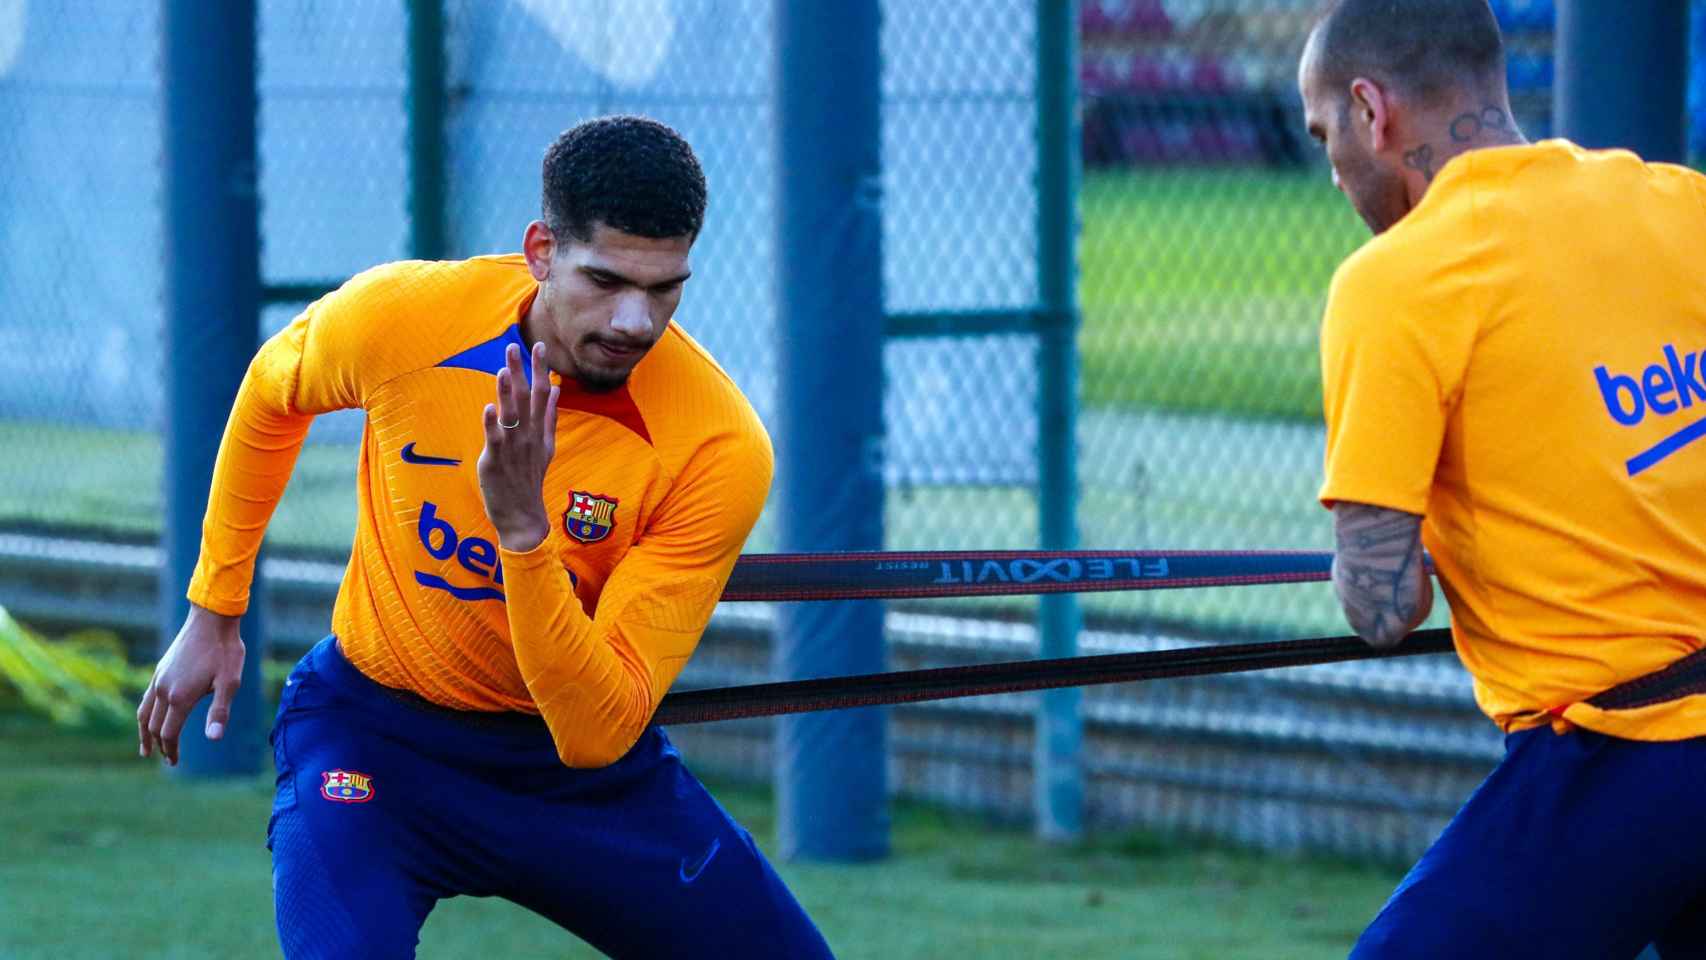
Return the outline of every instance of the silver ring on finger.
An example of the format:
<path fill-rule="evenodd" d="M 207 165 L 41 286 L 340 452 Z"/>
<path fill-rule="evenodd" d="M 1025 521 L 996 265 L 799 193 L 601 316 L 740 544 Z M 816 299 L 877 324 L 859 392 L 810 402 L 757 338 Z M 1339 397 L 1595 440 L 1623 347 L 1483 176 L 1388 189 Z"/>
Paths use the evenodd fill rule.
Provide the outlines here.
<path fill-rule="evenodd" d="M 497 425 L 503 429 L 514 429 L 520 426 L 519 417 L 514 423 L 505 423 L 500 420 Z"/>

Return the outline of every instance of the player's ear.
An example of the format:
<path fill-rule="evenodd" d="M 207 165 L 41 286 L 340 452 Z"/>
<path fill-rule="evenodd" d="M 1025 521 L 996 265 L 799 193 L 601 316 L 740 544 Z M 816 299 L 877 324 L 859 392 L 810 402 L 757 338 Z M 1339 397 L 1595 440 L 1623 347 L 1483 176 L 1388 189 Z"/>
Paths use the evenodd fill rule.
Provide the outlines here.
<path fill-rule="evenodd" d="M 524 233 L 523 252 L 531 274 L 535 280 L 542 282 L 549 278 L 557 239 L 547 224 L 541 220 L 535 220 L 529 223 Z"/>
<path fill-rule="evenodd" d="M 1350 86 L 1350 108 L 1352 128 L 1365 139 L 1372 152 L 1380 153 L 1388 146 L 1391 132 L 1391 103 L 1383 89 L 1373 81 L 1359 76 L 1353 80 Z"/>

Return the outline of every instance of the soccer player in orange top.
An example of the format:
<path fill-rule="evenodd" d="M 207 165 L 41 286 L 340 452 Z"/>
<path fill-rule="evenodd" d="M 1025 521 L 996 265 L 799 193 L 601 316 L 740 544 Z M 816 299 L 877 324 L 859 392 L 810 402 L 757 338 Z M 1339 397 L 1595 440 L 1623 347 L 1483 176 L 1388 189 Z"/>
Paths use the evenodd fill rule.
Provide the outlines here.
<path fill-rule="evenodd" d="M 240 389 L 218 457 L 187 622 L 159 664 L 138 711 L 141 750 L 175 761 L 186 712 L 211 691 L 206 735 L 220 737 L 245 652 L 237 632 L 260 541 L 315 413 L 364 408 L 356 539 L 326 637 L 287 680 L 272 738 L 279 783 L 269 833 L 280 939 L 289 958 L 412 956 L 423 919 L 442 897 L 502 896 L 545 915 L 612 956 L 828 956 L 826 944 L 754 844 L 694 779 L 651 715 L 694 649 L 769 491 L 773 458 L 767 435 L 741 391 L 672 318 L 681 299 L 707 196 L 693 150 L 668 126 L 636 117 L 608 117 L 573 127 L 548 148 L 543 167 L 543 217 L 526 226 L 522 255 L 380 265 L 312 305 L 260 349 Z"/>
<path fill-rule="evenodd" d="M 1323 502 L 1332 508 L 1338 541 L 1333 582 L 1353 628 L 1374 646 L 1390 646 L 1428 615 L 1432 597 L 1421 550 L 1429 548 L 1450 604 L 1456 644 L 1482 708 L 1506 733 L 1506 756 L 1407 877 L 1358 942 L 1352 957 L 1632 957 L 1652 941 L 1665 957 L 1706 955 L 1706 634 L 1706 176 L 1620 151 L 1588 151 L 1560 139 L 1527 144 L 1510 116 L 1500 32 L 1485 0 L 1341 0 L 1312 31 L 1299 70 L 1307 124 L 1331 163 L 1335 182 L 1377 236 L 1342 264 L 1331 286 L 1321 335 L 1327 436 Z"/>

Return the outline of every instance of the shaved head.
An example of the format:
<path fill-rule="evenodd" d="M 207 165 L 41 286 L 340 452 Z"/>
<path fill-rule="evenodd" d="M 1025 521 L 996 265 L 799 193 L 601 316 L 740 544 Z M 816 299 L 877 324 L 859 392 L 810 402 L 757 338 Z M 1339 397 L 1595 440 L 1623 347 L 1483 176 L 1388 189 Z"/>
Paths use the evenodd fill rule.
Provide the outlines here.
<path fill-rule="evenodd" d="M 1435 176 L 1452 157 L 1467 150 L 1524 142 L 1509 109 L 1502 38 L 1487 0 L 1337 0 L 1312 30 L 1300 62 L 1298 80 L 1308 132 L 1324 149 L 1337 186 L 1376 234 L 1388 229 L 1414 208 Z"/>
<path fill-rule="evenodd" d="M 1498 24 L 1486 0 L 1338 0 L 1311 33 L 1308 56 L 1325 87 L 1343 90 L 1357 77 L 1365 77 L 1417 103 L 1431 105 L 1475 94 L 1504 100 L 1504 50 Z"/>

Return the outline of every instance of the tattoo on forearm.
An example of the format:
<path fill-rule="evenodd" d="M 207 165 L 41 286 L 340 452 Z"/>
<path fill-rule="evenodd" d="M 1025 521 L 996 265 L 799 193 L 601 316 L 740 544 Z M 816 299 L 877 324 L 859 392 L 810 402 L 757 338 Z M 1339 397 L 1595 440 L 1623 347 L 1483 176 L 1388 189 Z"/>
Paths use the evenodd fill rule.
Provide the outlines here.
<path fill-rule="evenodd" d="M 1424 143 L 1404 154 L 1404 165 L 1421 173 L 1425 179 L 1431 182 L 1434 175 L 1433 158 L 1433 149 L 1430 144 Z"/>
<path fill-rule="evenodd" d="M 1396 510 L 1353 503 L 1339 503 L 1334 510 L 1337 545 L 1333 571 L 1334 586 L 1352 628 L 1371 645 L 1383 648 L 1393 646 L 1431 612 L 1432 589 L 1423 567 L 1419 516 Z"/>

